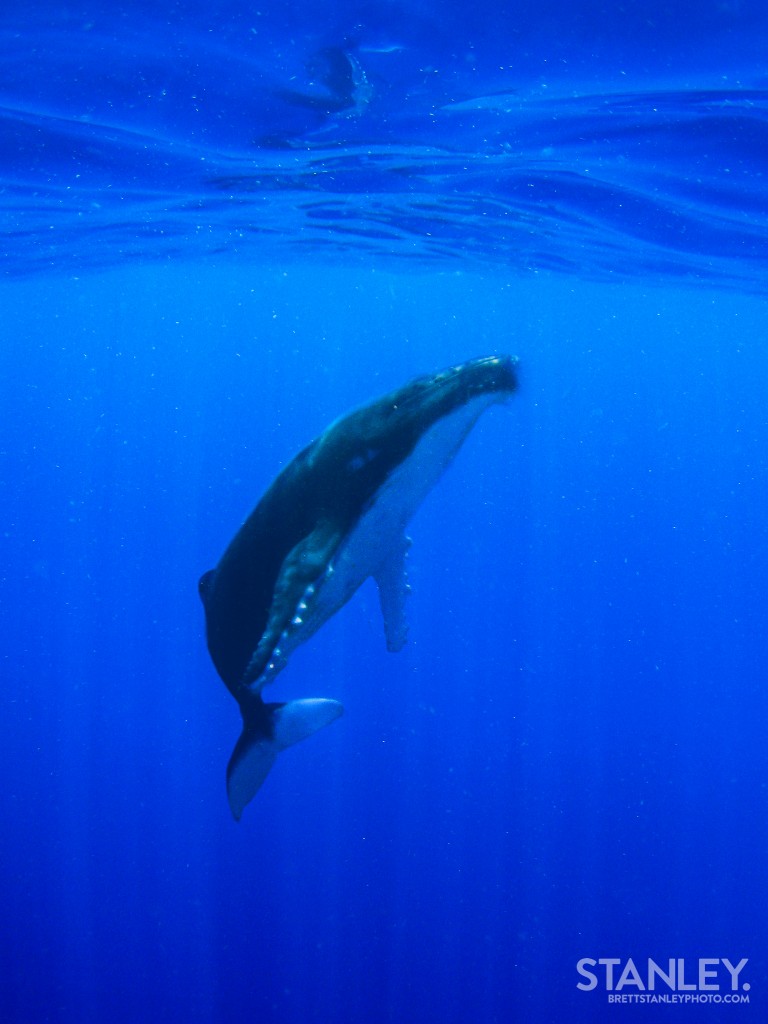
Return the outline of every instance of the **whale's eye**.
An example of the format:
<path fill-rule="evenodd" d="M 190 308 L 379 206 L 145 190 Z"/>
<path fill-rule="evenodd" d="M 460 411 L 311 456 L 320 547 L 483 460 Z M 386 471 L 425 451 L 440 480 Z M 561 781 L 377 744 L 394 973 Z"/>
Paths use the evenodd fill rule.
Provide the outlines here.
<path fill-rule="evenodd" d="M 347 467 L 350 472 L 358 472 L 363 469 L 379 455 L 379 451 L 375 449 L 369 448 L 364 451 L 352 457 L 348 462 Z"/>

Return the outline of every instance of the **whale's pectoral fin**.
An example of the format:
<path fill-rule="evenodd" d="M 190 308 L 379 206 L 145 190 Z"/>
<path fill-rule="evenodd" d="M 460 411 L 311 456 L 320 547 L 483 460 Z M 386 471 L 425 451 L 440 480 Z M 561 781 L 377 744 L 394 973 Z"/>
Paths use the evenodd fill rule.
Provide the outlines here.
<path fill-rule="evenodd" d="M 405 611 L 406 601 L 410 591 L 406 567 L 407 555 L 411 545 L 410 539 L 404 536 L 400 544 L 393 550 L 374 575 L 378 588 L 388 651 L 393 652 L 400 651 L 406 643 L 408 627 Z"/>
<path fill-rule="evenodd" d="M 281 642 L 292 628 L 302 625 L 304 615 L 312 601 L 316 582 L 329 565 L 341 538 L 338 527 L 329 521 L 321 520 L 311 532 L 300 540 L 286 555 L 275 583 L 267 624 L 242 680 L 242 685 L 248 687 L 259 679 L 259 689 L 284 667 L 285 657 Z M 204 576 L 200 586 L 204 590 Z"/>
<path fill-rule="evenodd" d="M 278 753 L 314 733 L 340 716 L 344 712 L 341 703 L 328 699 L 303 699 L 284 703 L 255 703 L 245 716 L 243 730 L 231 756 L 227 771 L 227 789 L 230 808 L 235 819 L 239 820 L 245 807 L 255 795 L 264 781 Z"/>

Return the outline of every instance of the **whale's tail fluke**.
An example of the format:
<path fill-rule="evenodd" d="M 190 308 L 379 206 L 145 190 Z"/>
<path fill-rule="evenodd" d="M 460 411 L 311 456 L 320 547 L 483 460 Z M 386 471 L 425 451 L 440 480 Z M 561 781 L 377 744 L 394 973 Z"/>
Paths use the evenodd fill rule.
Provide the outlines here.
<path fill-rule="evenodd" d="M 260 699 L 244 711 L 243 730 L 231 756 L 227 770 L 227 790 L 230 807 L 235 820 L 239 820 L 244 809 L 260 788 L 271 768 L 278 753 L 314 733 L 343 714 L 343 704 L 331 699 L 304 699 L 283 703 L 263 703 Z"/>

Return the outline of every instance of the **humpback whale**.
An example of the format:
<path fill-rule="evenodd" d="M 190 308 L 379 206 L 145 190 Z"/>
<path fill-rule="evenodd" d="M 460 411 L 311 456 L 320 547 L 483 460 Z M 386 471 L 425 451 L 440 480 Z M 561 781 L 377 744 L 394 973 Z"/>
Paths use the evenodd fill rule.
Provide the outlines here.
<path fill-rule="evenodd" d="M 406 641 L 405 605 L 408 589 L 405 562 L 409 544 L 404 528 L 457 452 L 481 413 L 517 390 L 516 360 L 509 356 L 491 356 L 473 360 L 418 379 L 335 421 L 282 470 L 224 551 L 218 565 L 200 578 L 199 591 L 204 605 L 208 649 L 217 672 L 238 703 L 244 725 L 227 767 L 227 794 L 236 821 L 261 786 L 279 752 L 340 717 L 344 707 L 332 699 L 304 699 L 281 703 L 264 703 L 261 690 L 276 679 L 292 652 L 309 638 L 348 601 L 365 580 L 372 577 L 378 586 L 388 650 L 399 651 Z"/>

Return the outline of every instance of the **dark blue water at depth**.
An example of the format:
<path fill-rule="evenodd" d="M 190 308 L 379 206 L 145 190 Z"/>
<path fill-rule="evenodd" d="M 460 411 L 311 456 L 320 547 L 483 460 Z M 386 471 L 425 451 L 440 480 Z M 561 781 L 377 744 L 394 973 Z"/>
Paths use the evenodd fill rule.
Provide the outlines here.
<path fill-rule="evenodd" d="M 0 409 L 0 894 L 0 1021 L 17 1024 L 167 1021 L 279 1024 L 507 1024 L 518 1021 L 765 1021 L 768 984 L 768 762 L 765 744 L 768 612 L 766 262 L 766 11 L 762 4 L 481 3 L 263 5 L 21 4 L 0 14 Z M 197 585 L 281 467 L 340 415 L 419 375 L 487 353 L 519 355 L 520 393 L 486 414 L 411 525 L 409 645 L 397 656 L 386 652 L 376 591 L 369 583 L 294 656 L 267 698 L 335 697 L 346 707 L 341 721 L 283 755 L 237 825 L 227 807 L 223 773 L 240 728 L 238 709 L 209 662 Z M 649 987 L 649 959 L 675 978 Z"/>

